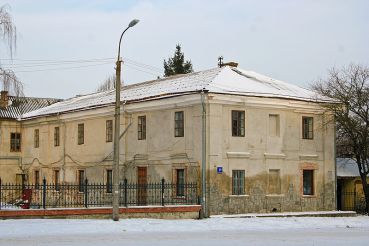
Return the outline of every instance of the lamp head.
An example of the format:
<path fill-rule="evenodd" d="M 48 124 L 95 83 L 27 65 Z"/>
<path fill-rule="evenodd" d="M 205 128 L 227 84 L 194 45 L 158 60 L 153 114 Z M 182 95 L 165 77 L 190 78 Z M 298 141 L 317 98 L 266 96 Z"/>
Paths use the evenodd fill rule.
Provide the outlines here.
<path fill-rule="evenodd" d="M 128 26 L 129 28 L 134 26 L 140 21 L 137 19 L 135 19 L 131 21 Z"/>

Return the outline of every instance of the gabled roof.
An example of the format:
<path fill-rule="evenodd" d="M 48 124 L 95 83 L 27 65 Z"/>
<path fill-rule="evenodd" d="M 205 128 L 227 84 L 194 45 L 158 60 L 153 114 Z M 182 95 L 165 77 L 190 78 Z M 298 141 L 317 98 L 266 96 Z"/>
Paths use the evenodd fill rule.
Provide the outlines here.
<path fill-rule="evenodd" d="M 22 97 L 8 96 L 8 106 L 5 108 L 0 108 L 0 119 L 16 119 L 20 118 L 23 114 L 43 108 L 51 105 L 57 102 L 63 101 L 61 99 L 45 98 L 26 97 Z"/>
<path fill-rule="evenodd" d="M 174 76 L 166 78 L 124 86 L 121 93 L 121 101 L 131 102 L 156 99 L 200 92 L 203 89 L 213 93 L 229 94 L 264 97 L 282 98 L 316 102 L 316 96 L 313 92 L 300 87 L 267 77 L 251 71 L 246 71 L 235 67 L 223 66 L 225 67 L 211 69 L 194 73 Z M 24 119 L 47 115 L 101 107 L 114 104 L 115 100 L 115 90 L 111 90 L 105 92 L 95 93 L 71 98 L 66 100 L 38 110 L 24 114 L 22 117 Z M 330 100 L 322 98 L 319 102 L 325 102 Z"/>

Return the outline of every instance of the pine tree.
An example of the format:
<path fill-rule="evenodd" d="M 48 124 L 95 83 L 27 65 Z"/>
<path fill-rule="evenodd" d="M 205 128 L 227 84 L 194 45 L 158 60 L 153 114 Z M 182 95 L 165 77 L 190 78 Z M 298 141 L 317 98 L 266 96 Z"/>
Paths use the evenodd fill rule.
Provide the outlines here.
<path fill-rule="evenodd" d="M 172 58 L 168 58 L 167 62 L 164 58 L 164 76 L 166 77 L 178 74 L 184 74 L 193 72 L 192 64 L 190 60 L 185 61 L 184 57 L 184 53 L 181 50 L 181 45 L 177 43 L 175 52 L 173 57 Z"/>

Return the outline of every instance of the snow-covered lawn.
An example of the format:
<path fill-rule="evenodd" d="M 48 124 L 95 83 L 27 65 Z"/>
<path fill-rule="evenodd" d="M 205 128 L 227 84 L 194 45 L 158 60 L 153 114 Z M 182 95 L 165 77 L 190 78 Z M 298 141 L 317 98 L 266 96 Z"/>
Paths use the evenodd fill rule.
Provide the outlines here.
<path fill-rule="evenodd" d="M 268 218 L 214 218 L 203 220 L 166 220 L 144 219 L 121 219 L 118 223 L 110 220 L 58 220 L 54 219 L 44 220 L 37 219 L 23 220 L 0 220 L 0 245 L 12 246 L 33 245 L 102 245 L 106 246 L 115 245 L 200 245 L 282 245 L 369 245 L 369 217 L 364 216 L 356 217 L 342 217 L 334 218 L 312 217 Z"/>

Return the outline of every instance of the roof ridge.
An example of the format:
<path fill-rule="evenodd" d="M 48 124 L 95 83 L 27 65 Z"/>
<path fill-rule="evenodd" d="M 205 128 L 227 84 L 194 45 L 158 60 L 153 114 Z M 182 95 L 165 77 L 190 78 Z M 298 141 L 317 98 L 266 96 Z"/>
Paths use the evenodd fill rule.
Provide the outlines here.
<path fill-rule="evenodd" d="M 24 96 L 20 97 L 14 96 L 8 96 L 8 98 L 17 99 L 28 99 L 43 100 L 63 100 L 65 99 L 58 98 L 54 98 L 38 97 L 30 97 Z"/>

